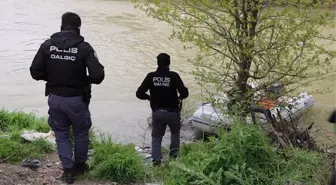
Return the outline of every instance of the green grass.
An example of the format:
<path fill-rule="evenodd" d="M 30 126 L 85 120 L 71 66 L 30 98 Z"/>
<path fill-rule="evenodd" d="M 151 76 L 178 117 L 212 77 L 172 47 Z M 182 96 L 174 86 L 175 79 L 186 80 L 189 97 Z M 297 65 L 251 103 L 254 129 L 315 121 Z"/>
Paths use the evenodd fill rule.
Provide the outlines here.
<path fill-rule="evenodd" d="M 15 111 L 11 112 L 3 109 L 4 110 L 0 110 L 0 133 L 3 132 L 7 132 L 20 131 L 24 129 L 28 129 L 35 130 L 39 132 L 49 132 L 50 130 L 48 123 L 47 125 L 47 120 L 44 118 L 40 118 L 33 114 L 28 114 L 24 112 L 20 111 Z"/>
<path fill-rule="evenodd" d="M 145 165 L 142 158 L 136 151 L 133 144 L 124 145 L 113 142 L 111 137 L 103 137 L 98 141 L 94 133 L 93 128 L 90 132 L 90 147 L 94 149 L 94 153 L 89 163 L 91 167 L 90 173 L 84 177 L 92 180 L 116 182 L 124 184 L 132 183 L 153 182 L 164 182 L 165 185 L 186 185 L 190 184 L 199 185 L 207 184 L 208 185 L 245 185 L 249 184 L 258 185 L 274 185 L 283 184 L 287 181 L 294 183 L 304 183 L 308 185 L 319 185 L 326 184 L 329 179 L 331 170 L 330 164 L 326 157 L 319 153 L 292 148 L 280 151 L 276 151 L 273 147 L 268 137 L 262 132 L 258 126 L 250 125 L 242 125 L 235 122 L 230 133 L 224 132 L 220 133 L 217 138 L 210 138 L 208 142 L 199 142 L 182 145 L 179 156 L 179 160 L 165 164 L 160 167 L 150 167 Z M 0 162 L 5 162 L 16 163 L 24 159 L 34 158 L 41 159 L 45 153 L 53 152 L 53 146 L 43 140 L 38 140 L 34 142 L 25 142 L 20 136 L 21 130 L 35 130 L 47 132 L 50 130 L 45 119 L 39 118 L 31 114 L 26 114 L 22 112 L 10 112 L 3 110 L 0 113 Z M 10 137 L 2 137 L 7 134 Z"/>
<path fill-rule="evenodd" d="M 16 163 L 24 159 L 31 158 L 42 159 L 45 153 L 53 152 L 55 147 L 46 141 L 42 140 L 38 140 L 34 142 L 27 142 L 23 140 L 20 136 L 23 130 L 31 130 L 39 132 L 47 133 L 51 130 L 47 122 L 47 118 L 41 118 L 33 114 L 28 114 L 24 112 L 20 111 L 15 111 L 11 112 L 3 109 L 4 110 L 0 110 L 0 161 L 12 163 Z M 89 133 L 90 139 L 90 147 L 91 149 L 96 141 L 96 137 L 94 133 L 94 128 L 92 128 Z M 72 129 L 71 130 L 71 138 L 73 143 L 73 138 Z"/>
<path fill-rule="evenodd" d="M 40 159 L 42 158 L 45 153 L 49 153 L 54 151 L 54 150 L 53 146 L 49 143 L 43 140 L 37 140 L 31 143 L 26 143 L 4 138 L 0 138 L 0 161 L 4 160 L 4 162 L 15 163 L 19 162 L 23 159 L 35 158 Z"/>
<path fill-rule="evenodd" d="M 304 183 L 308 185 L 317 185 L 326 184 L 329 180 L 331 169 L 330 162 L 322 154 L 310 151 L 292 148 L 280 151 L 276 151 L 272 145 L 268 137 L 256 126 L 235 124 L 230 133 L 223 132 L 216 138 L 212 138 L 207 142 L 199 142 L 182 145 L 179 156 L 179 160 L 157 167 L 144 166 L 142 159 L 134 149 L 134 145 L 123 145 L 114 143 L 110 137 L 94 144 L 95 152 L 91 161 L 90 160 L 91 171 L 88 177 L 92 180 L 116 182 L 124 184 L 135 182 L 162 182 L 166 185 L 190 185 L 188 184 L 201 185 L 205 184 L 214 185 L 245 185 L 249 184 L 258 185 L 281 185 L 288 181 L 292 183 Z"/>
<path fill-rule="evenodd" d="M 168 168 L 170 173 L 163 177 L 165 185 L 185 185 L 189 184 L 200 185 L 206 184 L 211 185 L 217 185 L 221 184 L 230 185 L 245 185 L 249 184 L 260 185 L 273 185 L 283 184 L 288 180 L 293 183 L 299 183 L 303 182 L 309 185 L 318 185 L 325 184 L 330 176 L 331 169 L 322 155 L 318 153 L 296 149 L 289 149 L 285 151 L 275 151 L 268 139 L 258 128 L 252 125 L 244 126 L 237 124 L 229 134 L 224 132 L 217 138 L 211 138 L 209 142 L 199 142 L 182 146 L 179 160 L 171 163 Z"/>
<path fill-rule="evenodd" d="M 138 154 L 134 148 L 134 144 L 123 145 L 114 143 L 110 137 L 106 139 L 102 139 L 99 143 L 96 143 L 94 147 L 95 150 L 92 161 L 90 161 L 90 166 L 92 167 L 90 177 L 92 179 L 104 181 L 109 181 L 121 183 L 127 183 L 143 181 L 146 175 L 145 168 L 142 157 Z"/>
<path fill-rule="evenodd" d="M 54 146 L 46 141 L 42 140 L 37 140 L 33 142 L 27 142 L 22 139 L 20 135 L 23 130 L 33 130 L 46 133 L 50 131 L 50 129 L 45 118 L 40 118 L 33 114 L 29 114 L 19 111 L 15 111 L 11 112 L 6 110 L 0 110 L 0 162 L 16 163 L 24 159 L 34 158 L 41 159 L 45 153 L 49 153 L 54 151 Z M 9 137 L 3 137 L 7 135 Z"/>
<path fill-rule="evenodd" d="M 93 126 L 89 131 L 89 149 L 93 149 L 94 146 L 97 141 L 98 143 L 97 138 L 97 137 L 95 133 L 95 129 Z M 72 146 L 74 146 L 74 139 L 73 130 L 71 126 L 70 128 L 70 139 L 72 143 Z"/>

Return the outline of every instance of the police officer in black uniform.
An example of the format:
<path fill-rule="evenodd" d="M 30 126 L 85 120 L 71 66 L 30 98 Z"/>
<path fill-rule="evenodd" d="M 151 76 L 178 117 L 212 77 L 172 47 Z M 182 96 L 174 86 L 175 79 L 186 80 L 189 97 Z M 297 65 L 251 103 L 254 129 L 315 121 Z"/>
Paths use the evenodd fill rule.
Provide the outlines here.
<path fill-rule="evenodd" d="M 165 133 L 167 124 L 170 127 L 171 134 L 170 157 L 176 158 L 178 154 L 180 143 L 180 127 L 181 129 L 179 100 L 186 99 L 189 95 L 188 88 L 186 88 L 178 73 L 169 70 L 170 61 L 170 57 L 167 53 L 162 53 L 157 56 L 158 67 L 156 71 L 148 73 L 144 80 L 136 92 L 137 99 L 145 100 L 149 100 L 152 111 L 152 117 L 153 121 L 152 126 L 152 152 L 153 164 L 156 165 L 160 164 L 162 159 L 161 148 L 162 139 Z M 150 96 L 145 92 L 150 91 Z M 178 98 L 178 92 L 180 96 Z"/>
<path fill-rule="evenodd" d="M 99 84 L 105 79 L 104 66 L 100 63 L 94 50 L 89 43 L 85 42 L 83 37 L 80 34 L 81 19 L 77 14 L 70 12 L 62 14 L 62 20 L 61 31 L 53 34 L 49 39 L 42 43 L 33 60 L 30 69 L 30 73 L 33 79 L 46 81 L 45 95 L 48 96 L 49 116 L 48 122 L 55 134 L 59 157 L 62 163 L 64 172 L 62 178 L 66 183 L 70 184 L 74 183 L 74 175 L 83 173 L 89 168 L 86 163 L 89 144 L 89 130 L 92 124 L 89 108 L 89 104 L 91 96 L 91 84 Z M 69 134 L 70 125 L 72 126 L 75 141 L 74 156 L 75 161 L 72 160 L 73 153 Z M 87 68 L 89 73 L 87 76 Z"/>

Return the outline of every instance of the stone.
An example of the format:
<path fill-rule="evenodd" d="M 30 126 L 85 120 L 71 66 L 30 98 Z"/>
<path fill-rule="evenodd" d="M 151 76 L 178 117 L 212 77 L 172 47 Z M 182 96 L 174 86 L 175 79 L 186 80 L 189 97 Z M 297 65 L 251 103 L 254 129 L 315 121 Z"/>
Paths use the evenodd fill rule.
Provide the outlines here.
<path fill-rule="evenodd" d="M 193 142 L 189 141 L 183 141 L 182 144 L 191 144 Z"/>
<path fill-rule="evenodd" d="M 51 175 L 50 180 L 53 184 L 54 183 L 56 182 L 56 178 L 52 176 Z"/>
<path fill-rule="evenodd" d="M 28 177 L 27 179 L 28 183 L 33 182 L 35 180 Z"/>
<path fill-rule="evenodd" d="M 52 163 L 49 163 L 45 166 L 49 167 L 52 167 Z"/>
<path fill-rule="evenodd" d="M 137 150 L 137 151 L 141 148 L 139 146 L 135 146 L 135 150 Z"/>
<path fill-rule="evenodd" d="M 143 151 L 143 149 L 141 147 L 137 146 L 136 145 L 135 149 L 137 152 L 142 153 Z"/>
<path fill-rule="evenodd" d="M 94 154 L 94 150 L 93 149 L 89 149 L 91 150 L 88 150 L 88 155 L 89 157 L 93 155 Z"/>
<path fill-rule="evenodd" d="M 55 137 L 53 136 L 53 132 L 51 131 L 48 133 L 42 133 L 34 131 L 30 131 L 26 130 L 21 133 L 21 138 L 22 138 L 27 141 L 31 142 L 39 139 L 43 139 L 48 142 L 54 145 L 56 144 Z"/>

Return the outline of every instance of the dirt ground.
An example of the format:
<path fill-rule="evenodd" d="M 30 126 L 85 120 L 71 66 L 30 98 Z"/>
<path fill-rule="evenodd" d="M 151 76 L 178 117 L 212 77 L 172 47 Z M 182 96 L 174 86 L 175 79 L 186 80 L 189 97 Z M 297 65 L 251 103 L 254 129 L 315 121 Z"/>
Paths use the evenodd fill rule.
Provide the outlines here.
<path fill-rule="evenodd" d="M 0 185 L 65 185 L 60 178 L 63 172 L 61 166 L 60 162 L 56 153 L 52 153 L 54 154 L 49 154 L 45 156 L 45 158 L 42 162 L 42 167 L 38 168 L 37 170 L 33 170 L 29 168 L 25 168 L 18 165 L 0 164 Z M 118 185 L 115 183 L 102 183 L 94 182 L 86 180 L 79 180 L 75 182 L 75 185 Z"/>
<path fill-rule="evenodd" d="M 62 173 L 63 173 L 60 161 L 56 152 L 51 154 L 47 154 L 42 161 L 42 166 L 35 170 L 28 168 L 21 167 L 19 164 L 15 165 L 0 163 L 0 185 L 67 185 L 62 182 L 61 177 Z M 194 136 L 194 132 L 191 132 L 192 129 L 190 123 L 186 123 L 182 125 L 181 132 L 181 139 L 182 143 L 185 142 L 189 142 L 193 140 Z M 102 183 L 85 180 L 76 180 L 75 185 L 117 185 L 117 183 Z M 169 128 L 167 128 L 165 138 L 169 144 L 170 138 Z M 145 184 L 148 185 L 159 185 L 157 184 Z"/>

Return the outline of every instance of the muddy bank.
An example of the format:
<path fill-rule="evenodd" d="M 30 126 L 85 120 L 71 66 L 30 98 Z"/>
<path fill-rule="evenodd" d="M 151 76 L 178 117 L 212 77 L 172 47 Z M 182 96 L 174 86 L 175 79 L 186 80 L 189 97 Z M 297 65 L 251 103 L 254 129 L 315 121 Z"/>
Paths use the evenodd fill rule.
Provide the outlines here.
<path fill-rule="evenodd" d="M 42 166 L 35 170 L 28 168 L 22 167 L 18 165 L 4 164 L 0 164 L 0 185 L 67 185 L 62 182 L 61 178 L 62 172 L 63 174 L 62 168 L 60 162 L 56 153 L 47 154 L 42 161 Z M 109 182 L 109 183 L 77 179 L 74 185 L 118 185 L 117 183 Z M 139 184 L 131 184 L 134 185 L 141 185 Z M 154 184 L 147 184 L 150 185 L 156 185 Z"/>
<path fill-rule="evenodd" d="M 22 167 L 19 163 L 15 164 L 0 163 L 0 185 L 63 185 L 61 178 L 62 172 L 63 174 L 61 163 L 58 156 L 56 152 L 52 153 L 46 154 L 42 160 L 40 160 L 41 166 L 35 169 L 33 169 L 26 167 Z M 54 136 L 51 132 L 44 134 L 26 132 L 22 132 L 21 137 L 25 140 L 29 142 L 39 138 L 43 138 L 52 144 L 54 144 Z M 190 122 L 184 121 L 182 125 L 181 133 L 181 137 L 182 143 L 186 142 L 190 142 L 195 139 L 195 135 L 191 134 L 190 130 L 194 130 L 193 129 Z M 143 144 L 142 146 L 136 146 L 135 149 L 143 158 L 145 164 L 150 163 L 151 157 L 151 152 L 150 145 Z M 117 185 L 117 183 L 108 182 L 108 183 L 92 181 L 84 179 L 80 176 L 76 181 L 75 185 Z M 165 139 L 167 143 L 170 143 L 170 139 L 169 128 L 167 130 L 164 140 Z M 94 152 L 94 148 L 88 151 L 90 160 Z M 151 129 L 150 125 L 146 125 L 149 133 Z M 164 158 L 168 156 L 164 154 Z M 138 184 L 131 184 L 134 185 L 140 185 Z M 168 145 L 165 147 L 169 147 Z"/>
<path fill-rule="evenodd" d="M 0 164 L 0 179 L 0 184 L 3 185 L 51 185 L 51 184 L 55 185 L 59 185 L 64 184 L 61 180 L 62 170 L 57 154 L 53 153 L 54 154 L 49 154 L 45 156 L 45 157 L 42 161 L 42 166 L 35 170 L 29 168 L 21 167 L 20 165 Z M 76 182 L 76 184 L 87 185 L 97 185 L 102 183 L 91 182 L 85 180 L 81 180 Z"/>

